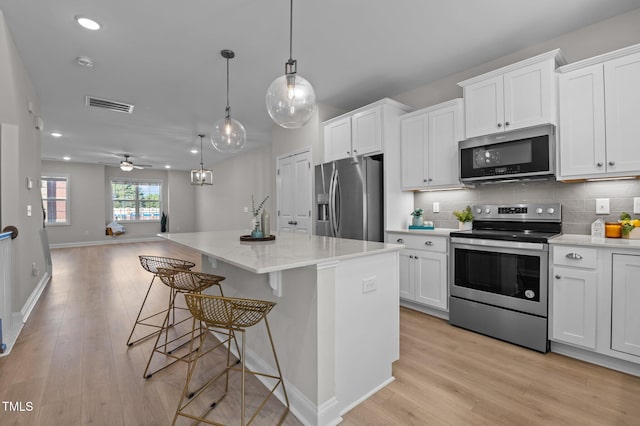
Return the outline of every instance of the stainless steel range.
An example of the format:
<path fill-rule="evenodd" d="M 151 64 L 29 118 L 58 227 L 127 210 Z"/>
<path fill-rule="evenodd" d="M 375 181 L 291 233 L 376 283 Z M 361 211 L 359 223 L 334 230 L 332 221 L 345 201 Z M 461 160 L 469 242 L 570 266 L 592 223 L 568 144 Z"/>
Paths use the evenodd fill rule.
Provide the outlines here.
<path fill-rule="evenodd" d="M 472 230 L 451 233 L 449 320 L 451 324 L 542 352 L 548 352 L 547 320 L 548 310 L 548 239 L 561 233 L 561 204 L 548 204 L 481 205 L 473 206 L 474 218 Z"/>

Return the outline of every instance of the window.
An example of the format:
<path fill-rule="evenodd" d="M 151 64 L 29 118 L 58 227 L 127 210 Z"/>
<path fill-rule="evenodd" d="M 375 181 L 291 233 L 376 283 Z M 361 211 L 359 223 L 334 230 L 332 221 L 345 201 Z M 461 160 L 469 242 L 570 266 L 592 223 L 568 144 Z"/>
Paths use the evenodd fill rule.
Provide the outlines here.
<path fill-rule="evenodd" d="M 69 178 L 65 176 L 41 176 L 41 191 L 42 205 L 46 219 L 45 222 L 48 225 L 66 225 L 70 224 L 69 219 Z"/>
<path fill-rule="evenodd" d="M 126 221 L 160 221 L 161 209 L 161 196 L 162 186 L 160 182 L 148 181 L 140 181 L 117 179 L 111 180 L 112 204 L 112 219 L 119 222 Z"/>

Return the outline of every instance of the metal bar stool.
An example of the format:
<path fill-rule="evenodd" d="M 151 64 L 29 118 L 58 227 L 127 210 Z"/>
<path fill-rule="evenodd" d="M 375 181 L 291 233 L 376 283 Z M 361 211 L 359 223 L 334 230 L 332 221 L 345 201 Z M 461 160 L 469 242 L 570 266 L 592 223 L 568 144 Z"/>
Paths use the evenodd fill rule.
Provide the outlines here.
<path fill-rule="evenodd" d="M 142 377 L 148 378 L 157 372 L 166 368 L 178 361 L 188 362 L 191 352 L 184 355 L 177 355 L 178 350 L 192 341 L 194 337 L 191 329 L 185 332 L 180 331 L 177 326 L 189 320 L 192 316 L 189 309 L 184 307 L 177 307 L 175 303 L 178 294 L 199 293 L 212 286 L 217 286 L 221 295 L 223 295 L 221 283 L 226 277 L 211 274 L 180 269 L 157 268 L 157 275 L 163 283 L 171 289 L 169 303 L 161 329 L 157 335 L 153 349 L 150 355 Z M 149 373 L 150 366 L 156 353 L 160 354 L 173 359 L 171 362 Z M 175 322 L 175 309 L 188 312 L 188 316 Z M 173 311 L 174 323 L 170 324 L 170 315 Z M 173 328 L 173 335 L 169 335 L 169 330 Z M 188 340 L 187 336 L 192 336 Z M 199 351 L 199 347 L 194 350 Z"/>
<path fill-rule="evenodd" d="M 173 420 L 173 426 L 180 415 L 197 421 L 215 425 L 222 424 L 205 418 L 226 396 L 229 388 L 229 372 L 232 370 L 241 372 L 241 422 L 243 426 L 251 423 L 278 387 L 282 385 L 282 390 L 287 407 L 277 423 L 281 425 L 289 411 L 289 402 L 275 348 L 267 319 L 267 315 L 277 303 L 266 301 L 197 294 L 185 294 L 185 299 L 193 317 L 192 336 L 204 327 L 206 331 L 210 331 L 225 336 L 212 350 L 226 343 L 227 349 L 225 368 L 209 380 L 195 392 L 190 392 L 189 389 L 198 361 L 203 355 L 193 356 L 194 337 L 191 343 L 188 372 L 183 392 Z M 261 372 L 252 371 L 246 368 L 245 363 L 246 329 L 257 324 L 264 320 L 277 370 L 277 375 Z M 274 385 L 247 422 L 245 413 L 245 373 L 275 379 Z M 195 401 L 208 388 L 224 375 L 225 379 L 224 393 L 212 403 L 207 402 L 205 411 L 200 416 L 185 412 L 186 408 Z M 241 365 L 232 362 L 230 353 L 231 343 L 235 332 L 239 332 L 243 335 L 240 354 Z M 199 347 L 203 347 L 205 337 L 211 333 L 200 333 Z"/>
<path fill-rule="evenodd" d="M 153 274 L 153 277 L 150 283 L 141 306 L 126 345 L 131 346 L 145 340 L 159 333 L 162 329 L 161 325 L 151 323 L 152 319 L 166 313 L 166 310 L 162 310 L 153 314 L 141 318 L 146 303 L 157 274 L 158 268 L 163 268 L 189 270 L 195 266 L 195 263 L 185 260 L 158 256 L 140 255 L 139 258 L 141 265 L 145 270 Z M 150 327 L 156 330 L 132 341 L 135 330 L 138 326 Z M 175 320 L 175 310 L 173 316 Z"/>

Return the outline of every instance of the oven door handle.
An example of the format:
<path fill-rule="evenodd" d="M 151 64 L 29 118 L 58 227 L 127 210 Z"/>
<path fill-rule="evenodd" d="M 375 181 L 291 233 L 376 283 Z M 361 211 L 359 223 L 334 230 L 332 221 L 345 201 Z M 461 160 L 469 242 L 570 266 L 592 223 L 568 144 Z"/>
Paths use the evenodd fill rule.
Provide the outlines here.
<path fill-rule="evenodd" d="M 478 248 L 487 247 L 503 248 L 520 249 L 542 251 L 548 251 L 548 245 L 543 243 L 537 243 L 523 242 L 499 240 L 492 240 L 471 238 L 451 237 L 451 244 L 464 244 L 470 246 L 477 246 Z"/>

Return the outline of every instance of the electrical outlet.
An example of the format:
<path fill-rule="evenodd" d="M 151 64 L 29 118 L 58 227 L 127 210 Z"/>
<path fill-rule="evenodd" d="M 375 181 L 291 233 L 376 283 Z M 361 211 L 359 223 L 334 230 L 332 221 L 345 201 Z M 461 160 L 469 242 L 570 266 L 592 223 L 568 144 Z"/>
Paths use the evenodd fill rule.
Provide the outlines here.
<path fill-rule="evenodd" d="M 372 278 L 366 278 L 362 280 L 362 293 L 365 294 L 377 290 L 377 286 L 375 277 L 370 277 Z"/>
<path fill-rule="evenodd" d="M 32 216 L 32 207 L 31 205 L 27 205 L 27 215 L 28 217 Z"/>
<path fill-rule="evenodd" d="M 439 202 L 433 202 L 433 213 L 439 213 L 440 211 L 440 207 Z"/>
<path fill-rule="evenodd" d="M 640 214 L 640 197 L 634 197 L 633 208 L 633 213 L 636 214 Z"/>
<path fill-rule="evenodd" d="M 244 207 L 243 209 L 244 213 L 248 213 L 249 211 L 249 207 Z"/>
<path fill-rule="evenodd" d="M 598 198 L 600 199 L 596 199 L 596 214 L 609 214 L 610 212 L 610 208 L 609 201 L 611 201 L 607 198 Z"/>

